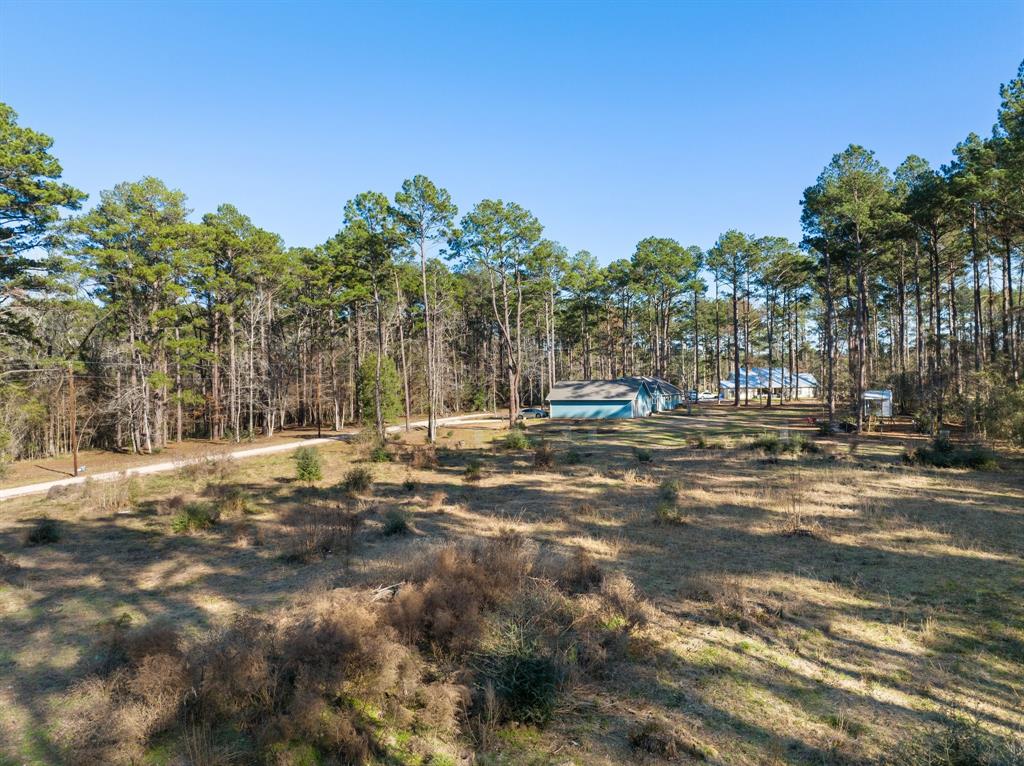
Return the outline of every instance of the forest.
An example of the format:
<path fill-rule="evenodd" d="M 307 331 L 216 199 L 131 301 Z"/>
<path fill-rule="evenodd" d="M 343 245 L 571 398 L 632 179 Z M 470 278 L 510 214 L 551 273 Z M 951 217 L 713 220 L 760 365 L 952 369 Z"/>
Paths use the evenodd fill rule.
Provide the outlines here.
<path fill-rule="evenodd" d="M 900 413 L 913 416 L 923 434 L 953 426 L 979 438 L 1024 442 L 1024 253 L 1024 66 L 1000 90 L 1001 103 L 990 133 L 967 135 L 938 169 L 914 154 L 890 170 L 867 148 L 852 144 L 832 157 L 802 195 L 802 241 L 729 229 L 708 247 L 652 235 L 609 265 L 544 237 L 543 223 L 522 204 L 488 198 L 461 212 L 446 189 L 420 174 L 407 179 L 393 195 L 367 191 L 339 206 L 339 232 L 317 247 L 291 247 L 228 202 L 197 218 L 184 192 L 153 176 L 121 183 L 90 200 L 65 179 L 50 136 L 20 124 L 13 106 L 0 104 L 0 448 L 4 461 L 58 455 L 86 447 L 147 453 L 188 438 L 239 441 L 298 425 L 337 430 L 356 421 L 373 427 L 382 439 L 386 422 L 427 416 L 433 441 L 436 418 L 446 413 L 507 408 L 511 420 L 521 406 L 540 403 L 555 380 L 649 374 L 667 378 L 685 388 L 717 392 L 719 382 L 755 365 L 814 372 L 822 382 L 828 422 L 866 428 L 860 399 L 870 387 L 892 387 Z M 781 402 L 742 402 L 738 386 L 730 405 L 772 406 Z"/>

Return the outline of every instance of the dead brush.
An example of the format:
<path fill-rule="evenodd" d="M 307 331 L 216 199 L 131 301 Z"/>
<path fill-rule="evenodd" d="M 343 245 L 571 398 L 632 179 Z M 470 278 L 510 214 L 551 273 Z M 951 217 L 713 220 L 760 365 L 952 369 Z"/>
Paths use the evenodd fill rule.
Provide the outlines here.
<path fill-rule="evenodd" d="M 546 470 L 552 468 L 555 463 L 555 451 L 553 447 L 546 442 L 542 441 L 534 449 L 534 467 L 541 470 Z"/>
<path fill-rule="evenodd" d="M 646 721 L 638 723 L 630 728 L 628 736 L 630 746 L 635 750 L 648 753 L 658 758 L 674 761 L 685 755 L 700 760 L 708 760 L 717 757 L 715 749 L 700 742 L 692 736 L 680 731 L 666 721 L 651 718 Z"/>
<path fill-rule="evenodd" d="M 733 628 L 743 632 L 747 632 L 777 625 L 782 613 L 781 607 L 767 599 L 757 599 L 736 579 L 724 574 L 705 574 L 690 577 L 685 580 L 680 592 L 681 597 L 704 604 L 704 618 L 710 623 Z"/>
<path fill-rule="evenodd" d="M 223 481 L 232 477 L 238 470 L 237 461 L 225 452 L 213 452 L 184 459 L 178 462 L 177 473 L 181 478 L 191 481 L 208 480 Z"/>
<path fill-rule="evenodd" d="M 779 488 L 775 496 L 774 504 L 782 512 L 782 519 L 775 524 L 775 528 L 778 534 L 787 537 L 804 537 L 816 539 L 823 539 L 827 537 L 826 530 L 818 520 L 805 514 L 803 510 L 804 492 L 798 476 L 794 475 L 786 484 Z"/>
<path fill-rule="evenodd" d="M 413 451 L 411 457 L 411 466 L 416 469 L 421 470 L 436 469 L 439 463 L 437 451 L 434 445 L 429 444 L 416 447 Z"/>
<path fill-rule="evenodd" d="M 457 731 L 455 711 L 459 695 L 454 686 L 425 682 L 413 653 L 395 641 L 395 634 L 365 602 L 334 594 L 267 617 L 242 615 L 224 629 L 214 631 L 186 651 L 176 634 L 119 627 L 117 656 L 102 671 L 76 685 L 67 695 L 58 732 L 71 763 L 138 764 L 157 738 L 175 740 L 184 746 L 193 763 L 277 763 L 293 742 L 303 742 L 318 759 L 328 753 L 342 763 L 367 763 L 375 749 L 380 721 L 364 714 L 356 704 L 337 705 L 339 696 L 385 710 L 389 719 L 407 722 L 410 732 L 430 730 L 432 735 L 454 737 Z M 413 732 L 409 747 L 426 747 L 426 742 Z M 231 730 L 230 739 L 223 739 L 225 727 Z"/>
<path fill-rule="evenodd" d="M 350 509 L 339 503 L 314 503 L 291 512 L 285 521 L 291 529 L 288 547 L 284 555 L 287 560 L 306 563 L 325 558 L 333 553 L 343 553 L 347 561 L 353 553 L 355 537 L 362 524 L 362 514 L 357 510 Z"/>
<path fill-rule="evenodd" d="M 504 532 L 496 538 L 474 546 L 446 546 L 428 553 L 411 564 L 408 575 L 411 584 L 401 588 L 395 598 L 388 604 L 387 619 L 405 641 L 442 654 L 464 651 L 475 644 L 485 628 L 484 611 L 498 604 L 519 588 L 532 568 L 534 555 L 522 536 L 511 532 Z"/>
<path fill-rule="evenodd" d="M 117 479 L 99 484 L 96 499 L 96 505 L 99 510 L 105 513 L 122 514 L 135 510 L 138 500 L 140 489 L 138 479 L 123 473 Z"/>

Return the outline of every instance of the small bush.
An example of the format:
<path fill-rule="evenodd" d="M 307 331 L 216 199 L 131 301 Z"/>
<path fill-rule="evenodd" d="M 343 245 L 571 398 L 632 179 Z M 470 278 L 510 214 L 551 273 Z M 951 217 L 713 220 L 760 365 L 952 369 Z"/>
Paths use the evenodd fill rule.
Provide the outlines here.
<path fill-rule="evenodd" d="M 377 444 L 371 451 L 369 455 L 369 460 L 374 463 L 382 463 L 391 462 L 392 456 L 385 444 Z"/>
<path fill-rule="evenodd" d="M 412 454 L 411 463 L 413 467 L 421 470 L 432 469 L 438 467 L 438 460 L 437 451 L 433 444 L 428 444 L 415 449 Z"/>
<path fill-rule="evenodd" d="M 349 510 L 337 504 L 316 503 L 291 512 L 286 520 L 292 531 L 289 548 L 284 555 L 286 560 L 303 563 L 309 563 L 334 553 L 343 552 L 347 558 L 353 553 L 355 536 L 362 523 L 362 515 L 356 511 Z"/>
<path fill-rule="evenodd" d="M 416 490 L 419 484 L 411 474 L 407 474 L 402 484 L 403 488 L 406 492 L 412 492 Z"/>
<path fill-rule="evenodd" d="M 222 485 L 216 490 L 215 501 L 217 510 L 220 515 L 228 517 L 257 512 L 253 505 L 250 496 L 240 487 L 232 485 L 228 486 Z"/>
<path fill-rule="evenodd" d="M 319 450 L 315 447 L 304 446 L 297 449 L 292 457 L 296 463 L 296 479 L 311 485 L 315 482 L 322 479 L 322 462 Z"/>
<path fill-rule="evenodd" d="M 182 460 L 178 466 L 178 473 L 182 478 L 193 481 L 202 479 L 225 480 L 234 474 L 237 470 L 237 462 L 227 454 L 219 453 L 212 453 Z"/>
<path fill-rule="evenodd" d="M 47 517 L 43 517 L 36 522 L 30 530 L 26 533 L 25 542 L 26 546 L 34 546 L 54 544 L 60 541 L 61 537 L 61 530 L 58 522 Z"/>
<path fill-rule="evenodd" d="M 684 523 L 685 516 L 674 501 L 662 499 L 655 505 L 655 518 L 657 523 L 662 524 L 671 525 Z"/>
<path fill-rule="evenodd" d="M 513 428 L 507 433 L 502 442 L 503 448 L 510 451 L 523 451 L 530 448 L 530 442 L 524 430 L 520 428 Z"/>
<path fill-rule="evenodd" d="M 673 729 L 670 724 L 652 719 L 631 728 L 628 735 L 631 747 L 635 750 L 645 752 L 665 760 L 674 761 L 684 754 L 700 760 L 707 760 L 717 757 L 717 752 L 712 748 L 699 742 L 691 736 L 685 735 Z"/>
<path fill-rule="evenodd" d="M 550 469 L 555 464 L 555 452 L 553 448 L 545 442 L 541 442 L 534 450 L 534 464 L 537 469 Z"/>
<path fill-rule="evenodd" d="M 577 548 L 572 557 L 567 563 L 558 577 L 559 585 L 573 593 L 584 593 L 600 585 L 603 579 L 603 572 L 590 554 L 584 548 Z"/>
<path fill-rule="evenodd" d="M 179 534 L 185 534 L 210 528 L 218 521 L 217 513 L 209 505 L 202 503 L 191 503 L 172 518 L 171 525 L 172 531 Z"/>
<path fill-rule="evenodd" d="M 464 480 L 466 481 L 473 482 L 481 480 L 483 476 L 483 467 L 481 461 L 474 459 L 472 459 L 467 462 L 464 472 Z"/>
<path fill-rule="evenodd" d="M 557 695 L 562 679 L 563 669 L 533 641 L 529 639 L 521 626 L 513 622 L 505 626 L 497 647 L 480 659 L 481 673 L 486 679 L 486 684 L 493 689 L 499 703 L 502 720 L 542 727 L 549 722 L 554 712 Z"/>
<path fill-rule="evenodd" d="M 818 452 L 820 448 L 803 434 L 795 434 L 784 439 L 773 433 L 764 433 L 749 442 L 749 448 L 753 450 L 760 450 L 771 456 L 777 456 L 785 453 L 798 454 L 809 452 Z"/>
<path fill-rule="evenodd" d="M 573 466 L 581 464 L 583 462 L 584 458 L 583 454 L 576 448 L 571 448 L 563 454 L 561 459 L 562 463 L 569 466 Z"/>
<path fill-rule="evenodd" d="M 364 492 L 370 489 L 374 481 L 373 471 L 366 467 L 356 466 L 347 471 L 340 483 L 340 487 L 346 492 L 351 493 Z"/>
<path fill-rule="evenodd" d="M 411 517 L 409 513 L 405 511 L 396 509 L 390 509 L 384 516 L 382 532 L 385 536 L 402 535 L 409 533 L 411 530 Z"/>
<path fill-rule="evenodd" d="M 979 445 L 956 446 L 949 439 L 940 437 L 934 440 L 930 446 L 917 447 L 904 453 L 903 458 L 905 463 L 916 465 L 924 465 L 939 468 L 968 468 L 978 470 L 993 470 L 999 467 L 994 452 Z"/>
<path fill-rule="evenodd" d="M 634 448 L 634 455 L 638 463 L 650 463 L 653 459 L 653 454 L 651 450 L 640 448 Z"/>
<path fill-rule="evenodd" d="M 678 502 L 682 487 L 681 483 L 677 480 L 664 480 L 659 487 L 659 497 L 664 500 L 674 503 Z"/>

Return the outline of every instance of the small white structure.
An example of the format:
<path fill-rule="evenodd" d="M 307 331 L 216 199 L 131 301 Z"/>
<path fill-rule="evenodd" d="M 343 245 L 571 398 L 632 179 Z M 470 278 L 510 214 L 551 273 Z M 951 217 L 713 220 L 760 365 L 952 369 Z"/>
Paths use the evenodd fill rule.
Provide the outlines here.
<path fill-rule="evenodd" d="M 888 418 L 892 418 L 892 410 L 893 394 L 891 389 L 885 389 L 883 390 L 868 390 L 864 392 L 864 415 Z"/>

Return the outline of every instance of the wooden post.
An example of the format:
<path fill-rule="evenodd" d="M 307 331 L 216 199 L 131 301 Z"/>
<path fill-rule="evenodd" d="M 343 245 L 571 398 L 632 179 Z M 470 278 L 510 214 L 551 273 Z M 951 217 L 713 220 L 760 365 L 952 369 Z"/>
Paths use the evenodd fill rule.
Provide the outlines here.
<path fill-rule="evenodd" d="M 74 376 L 72 363 L 68 362 L 68 378 L 70 405 L 70 433 L 73 463 L 73 476 L 77 477 L 79 470 L 78 442 L 77 441 L 77 417 L 76 396 Z"/>

